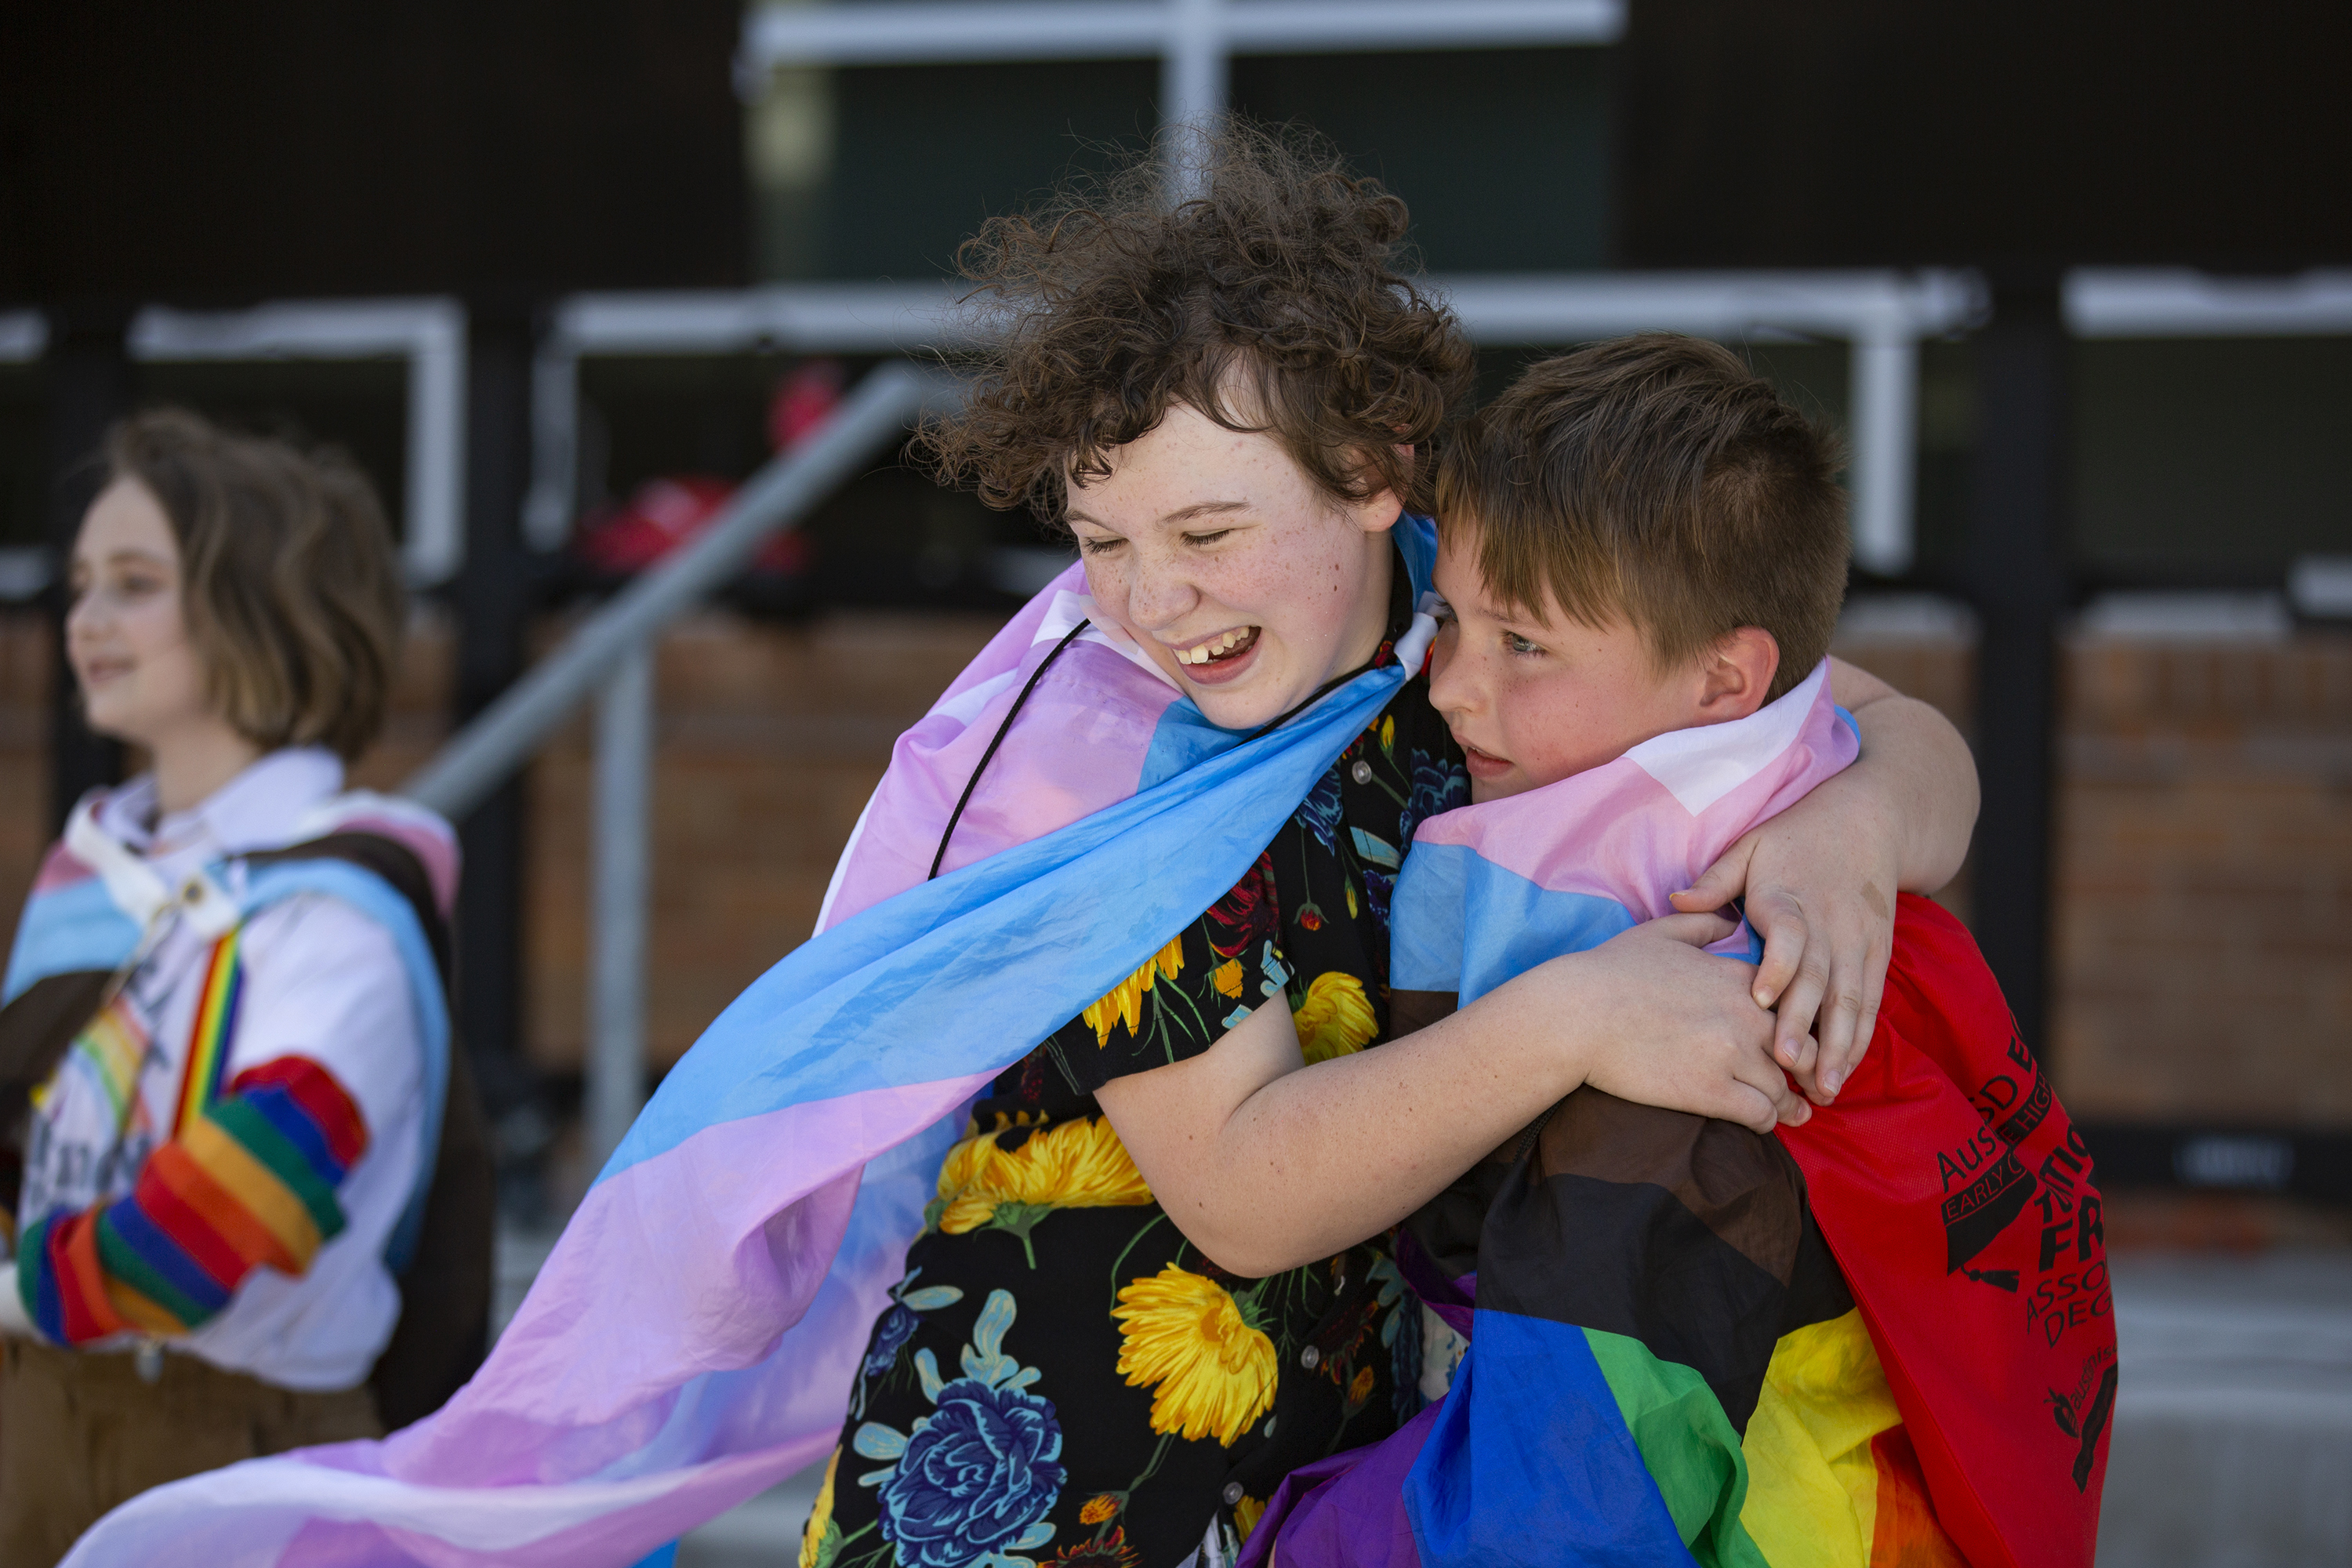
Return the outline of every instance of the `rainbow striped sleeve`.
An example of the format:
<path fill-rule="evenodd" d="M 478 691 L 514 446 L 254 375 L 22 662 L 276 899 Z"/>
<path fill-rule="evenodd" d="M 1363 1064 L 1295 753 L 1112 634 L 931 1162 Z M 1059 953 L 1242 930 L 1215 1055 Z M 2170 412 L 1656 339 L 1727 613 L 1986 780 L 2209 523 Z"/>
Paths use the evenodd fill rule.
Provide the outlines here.
<path fill-rule="evenodd" d="M 307 1058 L 289 1056 L 238 1073 L 222 1098 L 202 1108 L 150 1158 L 129 1197 L 87 1210 L 49 1215 L 26 1229 L 18 1242 L 18 1287 L 32 1321 L 54 1342 L 75 1345 L 129 1331 L 176 1335 L 194 1329 L 221 1310 L 247 1275 L 263 1264 L 299 1277 L 323 1244 L 345 1227 L 338 1188 L 368 1143 L 367 1128 L 353 1100 L 323 1067 Z"/>

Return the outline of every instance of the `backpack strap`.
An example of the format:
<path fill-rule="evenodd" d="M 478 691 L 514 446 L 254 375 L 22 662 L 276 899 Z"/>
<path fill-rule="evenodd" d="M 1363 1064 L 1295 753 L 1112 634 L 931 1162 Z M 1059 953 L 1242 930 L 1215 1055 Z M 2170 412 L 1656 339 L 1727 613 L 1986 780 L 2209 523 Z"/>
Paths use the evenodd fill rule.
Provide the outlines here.
<path fill-rule="evenodd" d="M 370 1374 L 378 1411 L 388 1431 L 432 1413 L 470 1378 L 487 1352 L 493 1271 L 496 1175 L 488 1125 L 463 1045 L 453 1038 L 437 1144 L 415 1249 L 395 1277 L 403 1305 L 392 1339 Z M 424 932 L 446 996 L 452 980 L 452 942 L 424 865 L 409 847 L 383 835 L 351 828 L 280 848 L 239 856 L 248 866 L 326 858 L 357 866 L 387 884 L 411 906 Z"/>

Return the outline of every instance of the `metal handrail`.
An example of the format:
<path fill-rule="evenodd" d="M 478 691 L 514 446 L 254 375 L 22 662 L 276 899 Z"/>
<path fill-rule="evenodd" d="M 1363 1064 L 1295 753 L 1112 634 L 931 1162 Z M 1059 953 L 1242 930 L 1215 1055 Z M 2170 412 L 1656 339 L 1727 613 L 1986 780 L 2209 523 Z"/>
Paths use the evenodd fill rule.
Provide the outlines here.
<path fill-rule="evenodd" d="M 791 527 L 849 478 L 852 470 L 930 403 L 955 395 L 956 383 L 942 374 L 887 363 L 868 374 L 811 442 L 762 468 L 735 493 L 716 522 L 688 546 L 638 579 L 580 626 L 558 651 L 531 668 L 401 786 L 401 793 L 454 820 L 468 813 L 523 764 L 632 650 L 641 647 L 744 569 L 768 538 Z"/>
<path fill-rule="evenodd" d="M 812 441 L 766 466 L 741 487 L 705 533 L 623 591 L 461 731 L 402 786 L 404 794 L 452 818 L 463 816 L 526 763 L 592 692 L 596 701 L 591 843 L 591 901 L 584 1132 L 592 1169 L 601 1167 L 645 1102 L 646 977 L 651 876 L 650 831 L 655 717 L 654 639 L 746 566 L 767 539 L 795 525 L 926 407 L 961 396 L 960 384 L 943 374 L 888 363 L 869 374 Z"/>

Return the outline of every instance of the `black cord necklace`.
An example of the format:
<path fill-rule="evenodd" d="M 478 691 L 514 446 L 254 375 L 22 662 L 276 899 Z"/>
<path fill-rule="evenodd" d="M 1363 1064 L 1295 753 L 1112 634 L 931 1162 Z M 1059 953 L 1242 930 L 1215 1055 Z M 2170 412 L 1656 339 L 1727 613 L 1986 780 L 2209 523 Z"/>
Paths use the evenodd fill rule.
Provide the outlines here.
<path fill-rule="evenodd" d="M 947 824 L 926 880 L 937 879 L 953 834 L 984 772 L 1001 746 L 1013 721 L 1045 672 L 1059 657 L 1090 625 L 1090 620 L 1082 618 L 1054 647 L 1029 678 L 972 773 Z"/>
<path fill-rule="evenodd" d="M 1378 658 L 1377 653 L 1374 658 L 1326 681 L 1306 699 L 1276 717 L 1245 738 L 1244 744 L 1268 734 L 1311 707 L 1320 700 L 1376 666 Z"/>
<path fill-rule="evenodd" d="M 1013 721 L 1048 668 L 1073 642 L 1090 626 L 1090 619 L 1082 619 L 1060 640 L 1029 678 L 975 767 L 946 826 L 926 880 L 938 877 L 954 832 L 985 770 L 1003 743 Z M 1243 745 L 1268 734 L 1350 680 L 1376 667 L 1378 654 L 1373 658 L 1326 681 L 1308 697 L 1245 737 Z"/>

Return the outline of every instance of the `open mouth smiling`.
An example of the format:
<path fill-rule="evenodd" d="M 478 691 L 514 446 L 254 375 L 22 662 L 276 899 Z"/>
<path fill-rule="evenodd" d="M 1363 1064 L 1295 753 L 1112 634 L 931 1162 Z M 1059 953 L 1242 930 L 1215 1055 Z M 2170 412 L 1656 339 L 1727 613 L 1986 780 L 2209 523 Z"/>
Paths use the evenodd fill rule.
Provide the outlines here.
<path fill-rule="evenodd" d="M 1178 664 L 1189 667 L 1200 667 L 1238 658 L 1244 656 L 1255 647 L 1261 629 L 1255 626 L 1230 629 L 1196 644 L 1172 649 Z"/>

